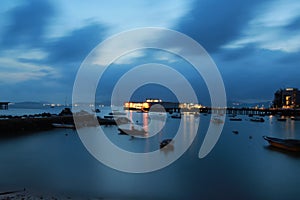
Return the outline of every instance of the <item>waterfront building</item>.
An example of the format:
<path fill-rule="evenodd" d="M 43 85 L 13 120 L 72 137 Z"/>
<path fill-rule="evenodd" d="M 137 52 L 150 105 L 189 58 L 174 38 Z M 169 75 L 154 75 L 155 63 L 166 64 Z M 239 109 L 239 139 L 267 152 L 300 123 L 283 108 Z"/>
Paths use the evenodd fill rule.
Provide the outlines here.
<path fill-rule="evenodd" d="M 199 112 L 201 108 L 203 108 L 204 107 L 200 104 L 194 103 L 185 103 L 171 102 L 167 102 L 163 101 L 160 99 L 146 99 L 146 101 L 144 102 L 125 102 L 124 105 L 124 109 L 127 110 L 134 110 L 149 111 L 151 108 L 151 111 L 162 111 L 162 106 L 164 110 L 168 112 L 170 111 L 179 112 L 179 111 L 186 112 Z"/>
<path fill-rule="evenodd" d="M 144 102 L 125 102 L 124 105 L 124 109 L 127 110 L 136 110 L 149 111 L 150 109 L 153 111 L 161 111 L 161 107 L 163 107 L 167 112 L 172 110 L 173 111 L 179 111 L 180 108 L 179 103 L 175 102 L 165 102 L 160 99 L 146 99 L 146 101 Z M 155 105 L 160 105 L 156 107 L 152 107 Z"/>
<path fill-rule="evenodd" d="M 2 109 L 7 110 L 8 108 L 8 104 L 11 102 L 0 102 L 0 110 L 4 110 Z"/>
<path fill-rule="evenodd" d="M 275 108 L 287 108 L 285 109 L 294 108 L 300 108 L 300 90 L 296 88 L 287 88 L 283 89 L 280 89 L 276 91 L 274 95 L 273 106 Z"/>

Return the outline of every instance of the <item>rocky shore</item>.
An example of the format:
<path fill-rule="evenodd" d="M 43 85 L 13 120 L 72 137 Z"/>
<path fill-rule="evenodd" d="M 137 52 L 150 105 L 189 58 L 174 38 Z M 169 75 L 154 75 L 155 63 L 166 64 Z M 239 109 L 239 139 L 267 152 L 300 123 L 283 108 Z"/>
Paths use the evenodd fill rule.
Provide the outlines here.
<path fill-rule="evenodd" d="M 51 114 L 47 113 L 40 114 L 27 116 L 1 116 L 0 123 L 0 137 L 13 137 L 19 135 L 29 134 L 35 132 L 49 130 L 56 128 L 52 124 L 74 124 L 74 117 L 76 120 L 76 127 L 78 128 L 86 126 L 108 125 L 116 125 L 116 123 L 127 123 L 127 118 L 117 119 L 108 119 L 96 117 L 93 115 L 86 113 L 77 113 L 73 114 L 69 109 L 64 109 L 60 114 L 56 115 Z"/>
<path fill-rule="evenodd" d="M 89 199 L 105 199 L 101 197 L 92 197 L 85 195 L 63 194 L 46 192 L 40 192 L 28 190 L 24 188 L 25 189 L 20 190 L 10 191 L 4 191 L 4 192 L 0 190 L 0 199 L 3 200 L 14 200 L 12 199 L 19 200 L 34 200 L 38 199 L 38 200 L 42 199 L 49 200 L 63 200 L 74 199 L 79 200 L 84 199 L 88 200 Z"/>

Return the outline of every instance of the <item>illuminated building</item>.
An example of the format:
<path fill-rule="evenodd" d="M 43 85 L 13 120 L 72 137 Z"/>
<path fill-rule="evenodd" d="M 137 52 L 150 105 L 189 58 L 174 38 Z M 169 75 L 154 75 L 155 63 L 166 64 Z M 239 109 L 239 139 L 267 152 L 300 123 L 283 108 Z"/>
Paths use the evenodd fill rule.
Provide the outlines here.
<path fill-rule="evenodd" d="M 171 102 L 163 102 L 162 100 L 158 99 L 146 99 L 146 101 L 144 102 L 125 102 L 124 105 L 124 109 L 127 110 L 137 110 L 148 111 L 151 109 L 152 111 L 162 111 L 161 107 L 163 107 L 166 111 L 175 110 L 179 110 L 179 103 Z M 155 105 L 160 105 L 156 107 L 152 107 Z"/>
<path fill-rule="evenodd" d="M 300 106 L 300 91 L 296 88 L 287 88 L 285 89 L 280 89 L 274 94 L 273 107 L 276 108 L 299 108 Z"/>
<path fill-rule="evenodd" d="M 151 108 L 151 111 L 162 111 L 162 106 L 164 110 L 168 112 L 171 111 L 175 111 L 179 112 L 180 110 L 184 112 L 197 112 L 203 107 L 201 104 L 187 103 L 167 102 L 165 102 L 160 99 L 146 99 L 146 101 L 144 102 L 125 102 L 124 105 L 124 109 L 127 110 L 136 110 L 149 111 Z"/>

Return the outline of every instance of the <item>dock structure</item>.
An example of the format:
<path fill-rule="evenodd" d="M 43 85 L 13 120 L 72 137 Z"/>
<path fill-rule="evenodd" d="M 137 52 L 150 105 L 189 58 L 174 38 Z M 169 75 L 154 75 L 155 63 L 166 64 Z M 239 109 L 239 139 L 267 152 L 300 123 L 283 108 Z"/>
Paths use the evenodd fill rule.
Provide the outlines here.
<path fill-rule="evenodd" d="M 292 109 L 272 108 L 214 108 L 206 107 L 200 109 L 200 113 L 219 114 L 224 114 L 243 115 L 273 115 L 292 116 L 300 116 L 300 109 Z"/>
<path fill-rule="evenodd" d="M 8 108 L 8 104 L 11 102 L 0 102 L 0 110 L 7 110 Z"/>

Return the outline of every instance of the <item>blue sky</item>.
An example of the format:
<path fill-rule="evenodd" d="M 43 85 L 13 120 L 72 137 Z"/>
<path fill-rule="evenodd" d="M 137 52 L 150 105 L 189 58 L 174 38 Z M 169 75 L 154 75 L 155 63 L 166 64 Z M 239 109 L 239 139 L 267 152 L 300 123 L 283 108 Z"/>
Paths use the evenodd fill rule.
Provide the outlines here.
<path fill-rule="evenodd" d="M 0 8 L 0 100 L 8 100 L 13 102 L 26 101 L 45 101 L 63 103 L 66 98 L 70 101 L 76 73 L 81 63 L 91 50 L 102 41 L 114 34 L 130 29 L 150 26 L 167 28 L 179 31 L 193 38 L 205 48 L 218 66 L 225 84 L 228 100 L 249 102 L 271 100 L 275 91 L 282 87 L 300 87 L 300 2 L 296 0 L 275 0 L 269 1 L 247 0 L 243 1 L 237 0 L 208 0 L 188 1 L 184 0 L 146 1 L 133 0 L 125 1 L 116 0 L 106 1 L 66 1 L 56 0 L 48 1 L 30 0 L 26 1 L 16 0 L 2 0 Z M 153 55 L 137 53 L 126 59 L 121 59 L 115 64 L 130 66 L 142 60 L 153 60 Z M 174 63 L 174 57 L 170 55 L 156 54 L 156 59 L 164 63 Z M 201 87 L 194 86 L 200 91 L 205 90 L 200 82 Z M 114 76 L 119 71 L 112 71 L 109 76 Z M 197 86 L 197 80 L 190 78 Z"/>

